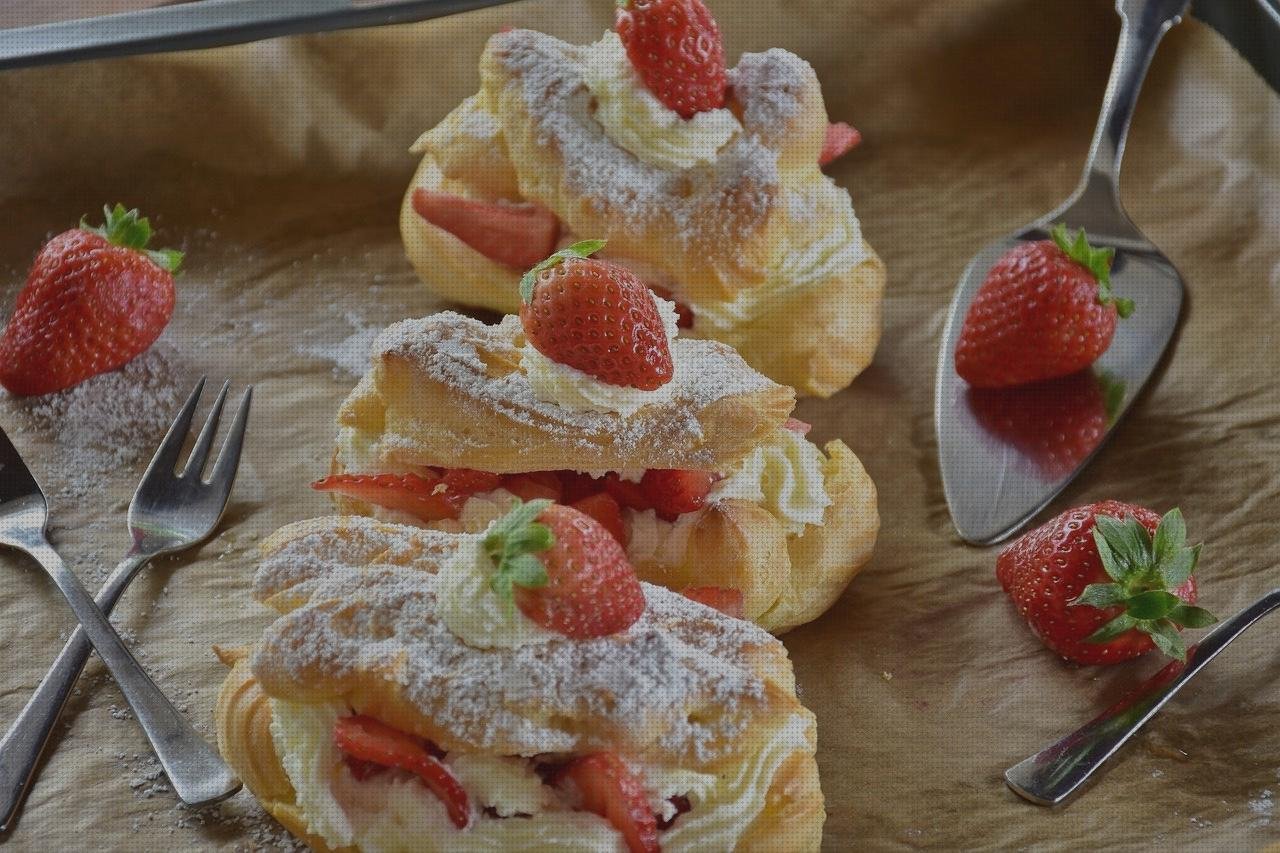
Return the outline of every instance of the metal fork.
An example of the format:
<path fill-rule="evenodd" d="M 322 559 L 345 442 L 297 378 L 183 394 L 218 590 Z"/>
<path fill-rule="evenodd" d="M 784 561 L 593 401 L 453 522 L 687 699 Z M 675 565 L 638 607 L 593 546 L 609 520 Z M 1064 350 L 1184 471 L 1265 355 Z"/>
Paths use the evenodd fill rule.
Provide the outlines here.
<path fill-rule="evenodd" d="M 217 526 L 228 500 L 238 468 L 253 389 L 248 387 L 207 482 L 202 478 L 228 389 L 225 382 L 180 474 L 174 474 L 205 380 L 201 379 L 176 417 L 142 479 L 130 505 L 128 522 L 134 545 L 103 585 L 93 607 L 82 585 L 64 566 L 43 535 L 48 511 L 42 493 L 1 430 L 0 443 L 0 541 L 26 551 L 42 563 L 64 592 L 84 627 L 77 628 L 0 745 L 0 832 L 12 827 L 44 749 L 93 647 L 97 649 L 131 704 L 179 798 L 193 807 L 217 802 L 239 791 L 240 783 L 217 754 L 162 695 L 121 642 L 105 618 L 142 566 L 158 555 L 176 552 L 205 540 Z"/>

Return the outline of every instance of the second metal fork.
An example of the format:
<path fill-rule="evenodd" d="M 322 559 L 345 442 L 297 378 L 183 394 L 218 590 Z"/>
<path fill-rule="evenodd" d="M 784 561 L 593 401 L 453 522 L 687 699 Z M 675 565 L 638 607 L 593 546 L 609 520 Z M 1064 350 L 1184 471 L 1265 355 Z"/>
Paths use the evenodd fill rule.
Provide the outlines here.
<path fill-rule="evenodd" d="M 204 383 L 202 378 L 179 413 L 143 477 L 130 505 L 128 520 L 133 546 L 99 591 L 94 603 L 108 615 L 139 570 L 156 556 L 181 550 L 205 540 L 215 529 L 225 509 L 238 468 L 251 400 L 252 387 L 247 390 L 207 482 L 203 476 L 229 386 L 224 384 L 194 444 L 182 474 L 175 472 Z M 51 734 L 93 647 L 78 626 L 35 692 L 0 744 L 0 832 L 11 828 Z M 205 791 L 201 799 L 207 803 L 230 796 L 240 788 L 237 782 L 220 792 Z M 186 801 L 184 779 L 173 778 L 176 769 L 166 768 L 180 797 Z"/>

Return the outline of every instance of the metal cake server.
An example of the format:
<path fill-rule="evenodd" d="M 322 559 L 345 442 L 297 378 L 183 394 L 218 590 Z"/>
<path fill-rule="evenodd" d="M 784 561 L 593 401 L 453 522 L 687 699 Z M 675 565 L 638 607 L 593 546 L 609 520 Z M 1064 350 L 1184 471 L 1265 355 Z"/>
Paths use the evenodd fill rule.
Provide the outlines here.
<path fill-rule="evenodd" d="M 1073 795 L 1194 677 L 1229 644 L 1255 623 L 1280 607 L 1280 589 L 1272 591 L 1215 629 L 1188 651 L 1186 662 L 1173 661 L 1116 705 L 1077 731 L 1006 771 L 1005 780 L 1014 792 L 1033 803 L 1049 806 L 1059 805 Z"/>
<path fill-rule="evenodd" d="M 1156 367 L 1172 339 L 1181 311 L 1185 285 L 1170 260 L 1133 225 L 1119 199 L 1118 180 L 1128 128 L 1143 80 L 1162 35 L 1181 20 L 1190 0 L 1115 0 L 1122 26 L 1116 55 L 1082 181 L 1071 197 L 1060 207 L 1022 229 L 985 247 L 971 260 L 956 290 L 941 344 L 935 394 L 935 423 L 944 489 L 955 526 L 963 539 L 975 544 L 993 544 L 1012 535 L 1041 510 L 1079 473 L 1110 435 Z M 1094 367 L 1105 377 L 1109 400 L 1107 425 L 1091 448 L 1066 448 L 1055 458 L 1053 454 L 1054 428 L 1048 423 L 1038 434 L 1023 421 L 1014 428 L 1033 433 L 1038 451 L 1029 453 L 1024 442 L 1001 432 L 1001 427 L 1052 407 L 1029 405 L 1011 390 L 1009 399 L 973 395 L 954 369 L 956 342 L 971 300 L 994 262 L 1018 242 L 1046 239 L 1051 225 L 1064 222 L 1072 230 L 1085 228 L 1093 245 L 1115 248 L 1111 282 L 1116 293 L 1135 302 L 1134 315 L 1118 323 L 1113 343 Z"/>

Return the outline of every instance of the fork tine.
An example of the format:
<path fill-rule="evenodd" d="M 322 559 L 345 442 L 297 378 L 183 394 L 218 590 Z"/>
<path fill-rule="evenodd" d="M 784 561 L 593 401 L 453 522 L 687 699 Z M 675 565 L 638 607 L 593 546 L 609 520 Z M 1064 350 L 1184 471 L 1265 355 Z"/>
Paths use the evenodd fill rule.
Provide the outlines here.
<path fill-rule="evenodd" d="M 181 476 L 195 475 L 198 479 L 203 472 L 208 455 L 215 436 L 219 420 L 229 387 L 229 380 L 224 382 L 192 449 L 185 468 Z"/>
<path fill-rule="evenodd" d="M 240 404 L 209 479 L 209 483 L 222 489 L 224 501 L 229 494 L 234 482 L 240 459 L 254 389 L 251 385 L 246 388 Z"/>
<path fill-rule="evenodd" d="M 192 420 L 195 409 L 206 381 L 206 377 L 201 377 L 186 402 L 173 421 L 165 437 L 148 467 L 141 482 L 145 483 L 155 474 L 171 476 L 174 472 Z"/>

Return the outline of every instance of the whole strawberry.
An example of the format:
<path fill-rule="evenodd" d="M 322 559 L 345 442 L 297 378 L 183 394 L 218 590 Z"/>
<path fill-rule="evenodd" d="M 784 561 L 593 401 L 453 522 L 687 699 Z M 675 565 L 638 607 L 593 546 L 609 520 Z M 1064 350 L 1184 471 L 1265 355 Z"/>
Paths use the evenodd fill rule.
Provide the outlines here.
<path fill-rule="evenodd" d="M 93 229 L 82 220 L 80 227 L 55 236 L 38 253 L 0 341 L 0 384 L 15 395 L 39 395 L 58 391 L 122 366 L 149 348 L 166 326 L 172 314 L 175 300 L 173 275 L 183 259 L 179 251 L 146 249 L 152 232 L 148 220 L 118 204 L 113 209 L 105 208 L 105 226 Z"/>
<path fill-rule="evenodd" d="M 502 599 L 513 602 L 527 618 L 541 626 L 574 639 L 588 639 L 618 633 L 633 624 L 646 608 L 642 587 L 620 543 L 599 523 L 581 511 L 544 500 L 536 500 L 525 503 L 518 502 L 508 514 L 494 523 L 486 535 L 483 546 L 496 567 L 489 584 Z"/>
<path fill-rule="evenodd" d="M 1171 657 L 1185 661 L 1186 646 L 1179 632 L 1182 627 L 1199 628 L 1217 621 L 1207 610 L 1193 606 L 1198 592 L 1193 574 L 1202 546 L 1187 547 L 1184 521 L 1178 508 L 1161 518 L 1151 510 L 1115 501 L 1105 501 L 1069 511 L 1015 541 L 997 559 L 997 578 L 1033 631 L 1049 647 L 1068 660 L 1079 664 L 1109 664 L 1131 659 L 1157 648 Z"/>
<path fill-rule="evenodd" d="M 1072 240 L 1062 224 L 1051 229 L 1051 240 L 1021 243 L 1002 256 L 987 274 L 966 315 L 955 353 L 956 372 L 974 388 L 1006 387 L 1068 375 L 1089 367 L 1107 350 L 1113 338 L 1117 317 L 1129 317 L 1133 308 L 1131 301 L 1113 296 L 1110 286 L 1110 267 L 1115 251 L 1109 248 L 1097 249 L 1089 245 L 1082 228 Z"/>
<path fill-rule="evenodd" d="M 687 119 L 701 112 L 724 106 L 727 83 L 722 37 L 714 18 L 701 0 L 620 0 L 616 16 L 615 29 L 626 50 L 633 66 L 646 86 L 665 106 Z"/>
<path fill-rule="evenodd" d="M 669 382 L 674 372 L 667 334 L 652 293 L 634 274 L 622 266 L 589 257 L 604 245 L 604 241 L 583 241 L 555 253 L 525 274 L 519 287 L 522 298 L 520 317 L 527 341 L 547 358 L 584 372 L 606 383 L 652 391 Z"/>

